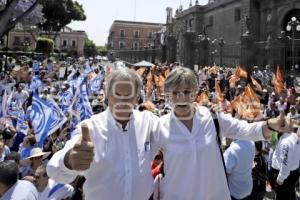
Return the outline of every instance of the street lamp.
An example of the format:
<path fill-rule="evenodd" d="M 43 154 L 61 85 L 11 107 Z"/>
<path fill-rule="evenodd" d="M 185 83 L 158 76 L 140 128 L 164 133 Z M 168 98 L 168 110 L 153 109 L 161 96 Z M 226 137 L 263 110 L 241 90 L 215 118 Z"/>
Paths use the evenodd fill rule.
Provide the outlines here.
<path fill-rule="evenodd" d="M 296 17 L 292 17 L 290 21 L 289 21 L 287 26 L 286 29 L 288 32 L 292 32 L 292 61 L 293 67 L 294 67 L 296 63 L 295 62 L 295 35 L 296 31 L 299 32 L 300 32 L 300 23 L 297 19 Z"/>

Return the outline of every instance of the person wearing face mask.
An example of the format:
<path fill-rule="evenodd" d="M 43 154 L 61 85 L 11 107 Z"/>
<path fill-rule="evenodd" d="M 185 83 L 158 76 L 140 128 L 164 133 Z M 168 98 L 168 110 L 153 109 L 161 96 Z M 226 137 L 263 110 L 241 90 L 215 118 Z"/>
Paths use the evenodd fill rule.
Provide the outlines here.
<path fill-rule="evenodd" d="M 226 180 L 226 176 L 223 163 L 219 140 L 217 138 L 223 136 L 227 138 L 258 141 L 268 139 L 274 130 L 278 131 L 291 132 L 294 124 L 287 122 L 283 112 L 278 118 L 267 119 L 268 121 L 249 123 L 245 121 L 236 119 L 222 111 L 218 105 L 213 105 L 210 109 L 194 103 L 197 94 L 198 88 L 197 78 L 191 69 L 183 67 L 176 67 L 167 77 L 164 84 L 164 92 L 168 97 L 171 103 L 172 107 L 171 113 L 161 117 L 159 121 L 157 132 L 155 132 L 153 145 L 156 145 L 164 151 L 164 171 L 165 175 L 160 184 L 160 200 L 195 200 L 197 199 L 210 200 L 220 199 L 225 200 L 231 200 L 230 194 Z M 217 132 L 216 126 L 213 119 L 211 111 L 213 111 L 219 127 Z"/>
<path fill-rule="evenodd" d="M 75 131 L 75 135 L 71 140 L 67 142 L 64 148 L 53 155 L 47 166 L 47 173 L 50 178 L 60 183 L 70 183 L 81 173 L 86 179 L 83 189 L 86 200 L 97 200 L 100 198 L 103 200 L 148 200 L 153 190 L 153 180 L 150 167 L 152 153 L 150 142 L 150 135 L 155 131 L 157 119 L 152 113 L 147 111 L 141 112 L 133 109 L 137 102 L 142 86 L 141 78 L 132 69 L 123 68 L 111 72 L 107 81 L 105 95 L 108 100 L 108 107 L 104 112 L 94 115 L 89 119 L 82 122 Z"/>

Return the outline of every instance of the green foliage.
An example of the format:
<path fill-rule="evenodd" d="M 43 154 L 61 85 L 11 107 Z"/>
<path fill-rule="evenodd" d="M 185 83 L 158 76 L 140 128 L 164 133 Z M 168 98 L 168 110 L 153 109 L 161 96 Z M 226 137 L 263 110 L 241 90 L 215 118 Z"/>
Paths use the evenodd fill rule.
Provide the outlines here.
<path fill-rule="evenodd" d="M 84 53 L 86 57 L 93 57 L 97 55 L 97 48 L 95 43 L 91 40 L 86 40 L 84 48 Z"/>
<path fill-rule="evenodd" d="M 96 47 L 97 49 L 97 55 L 106 56 L 108 52 L 107 48 L 103 46 L 98 46 Z"/>
<path fill-rule="evenodd" d="M 69 0 L 41 0 L 41 4 L 43 5 L 43 10 L 42 10 L 47 21 L 41 25 L 42 29 L 48 31 L 53 31 L 57 32 L 59 31 L 64 27 L 73 21 L 82 21 L 86 20 L 86 18 L 84 10 L 82 6 L 77 1 Z"/>
<path fill-rule="evenodd" d="M 37 42 L 36 51 L 36 52 L 43 53 L 46 55 L 48 55 L 53 51 L 54 43 L 52 39 L 46 38 L 38 38 Z"/>

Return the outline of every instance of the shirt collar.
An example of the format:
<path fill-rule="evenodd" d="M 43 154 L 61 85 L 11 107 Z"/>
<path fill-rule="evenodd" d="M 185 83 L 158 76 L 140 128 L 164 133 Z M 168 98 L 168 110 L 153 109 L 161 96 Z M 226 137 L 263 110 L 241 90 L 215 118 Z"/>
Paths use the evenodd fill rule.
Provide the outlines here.
<path fill-rule="evenodd" d="M 110 108 L 108 107 L 106 110 L 108 117 L 108 122 L 112 124 L 117 130 L 121 131 L 125 132 L 123 131 L 128 131 L 130 127 L 130 125 L 134 118 L 134 114 L 133 113 L 131 114 L 128 122 L 127 123 L 125 128 L 122 128 L 122 124 L 120 123 L 116 120 L 111 112 Z"/>

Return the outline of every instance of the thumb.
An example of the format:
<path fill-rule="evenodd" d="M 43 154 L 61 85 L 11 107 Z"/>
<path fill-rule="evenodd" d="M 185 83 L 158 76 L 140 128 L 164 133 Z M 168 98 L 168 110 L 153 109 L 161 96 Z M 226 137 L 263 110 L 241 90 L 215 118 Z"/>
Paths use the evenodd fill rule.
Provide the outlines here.
<path fill-rule="evenodd" d="M 91 140 L 90 138 L 88 125 L 86 123 L 82 123 L 81 126 L 82 138 L 82 142 L 90 142 Z"/>

